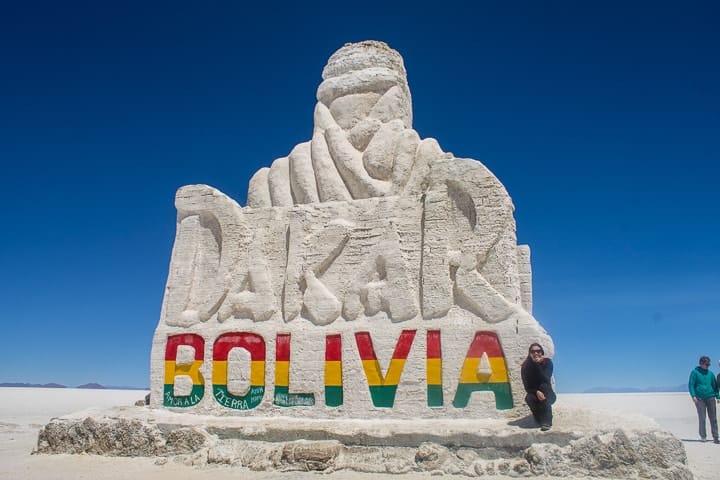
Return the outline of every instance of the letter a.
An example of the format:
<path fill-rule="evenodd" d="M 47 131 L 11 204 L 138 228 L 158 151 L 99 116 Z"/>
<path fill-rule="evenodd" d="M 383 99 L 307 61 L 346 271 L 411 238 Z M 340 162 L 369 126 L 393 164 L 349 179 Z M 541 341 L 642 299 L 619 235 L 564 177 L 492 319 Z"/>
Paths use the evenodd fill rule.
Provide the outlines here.
<path fill-rule="evenodd" d="M 483 331 L 478 331 L 475 335 L 463 364 L 457 389 L 452 405 L 457 408 L 465 408 L 469 401 L 471 394 L 476 391 L 492 391 L 495 396 L 496 409 L 502 410 L 512 408 L 513 404 L 505 357 L 497 335 L 493 332 Z"/>

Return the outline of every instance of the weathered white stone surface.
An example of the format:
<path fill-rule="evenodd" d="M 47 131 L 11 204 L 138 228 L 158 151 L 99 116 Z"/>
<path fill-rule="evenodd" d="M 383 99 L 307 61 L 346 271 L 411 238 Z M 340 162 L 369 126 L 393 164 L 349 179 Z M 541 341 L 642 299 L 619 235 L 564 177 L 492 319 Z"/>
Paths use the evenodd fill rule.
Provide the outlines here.
<path fill-rule="evenodd" d="M 588 477 L 693 480 L 682 443 L 647 417 L 560 406 L 557 410 L 555 426 L 550 432 L 540 432 L 529 419 L 507 420 L 494 419 L 430 420 L 335 420 L 283 418 L 278 423 L 259 418 L 219 418 L 215 416 L 190 415 L 141 407 L 117 407 L 110 409 L 91 409 L 51 420 L 39 433 L 36 453 L 60 453 L 167 458 L 199 467 L 221 465 L 257 471 L 317 471 L 328 473 L 336 471 L 378 473 L 484 476 L 563 478 L 583 478 Z"/>
<path fill-rule="evenodd" d="M 541 342 L 549 356 L 553 355 L 552 340 L 532 316 L 532 286 L 529 247 L 517 245 L 512 200 L 501 183 L 482 163 L 443 152 L 435 139 L 421 139 L 412 126 L 411 98 L 402 57 L 382 42 L 347 44 L 330 57 L 318 89 L 312 138 L 257 172 L 250 181 L 247 207 L 242 207 L 218 190 L 206 185 L 185 186 L 177 192 L 178 225 L 162 312 L 154 337 L 151 364 L 152 406 L 205 414 L 272 417 L 293 416 L 312 418 L 473 418 L 503 416 L 492 392 L 474 392 L 466 406 L 456 403 L 467 364 L 477 383 L 509 383 L 513 408 L 524 408 L 520 366 L 530 342 Z M 220 336 L 235 332 L 264 346 L 265 356 L 252 358 L 248 349 L 237 344 L 221 362 L 213 354 Z M 485 352 L 480 360 L 466 364 L 477 331 L 497 335 L 503 355 L 495 359 Z M 326 372 L 327 336 L 341 335 L 340 375 Z M 374 377 L 360 349 L 357 333 L 368 332 L 380 366 Z M 167 346 L 170 336 L 192 334 L 203 340 L 193 347 L 183 343 L 175 356 Z M 405 362 L 391 360 L 402 332 L 414 331 Z M 441 338 L 441 365 L 429 360 L 428 338 L 439 330 Z M 278 360 L 277 334 L 290 334 L 289 365 Z M 442 402 L 431 405 L 428 385 L 441 383 Z M 326 387 L 335 385 L 342 378 L 342 401 L 333 403 Z M 372 384 L 384 387 L 380 404 L 368 386 Z M 288 387 L 278 404 L 278 386 Z M 227 385 L 227 393 L 218 393 L 217 386 Z"/>

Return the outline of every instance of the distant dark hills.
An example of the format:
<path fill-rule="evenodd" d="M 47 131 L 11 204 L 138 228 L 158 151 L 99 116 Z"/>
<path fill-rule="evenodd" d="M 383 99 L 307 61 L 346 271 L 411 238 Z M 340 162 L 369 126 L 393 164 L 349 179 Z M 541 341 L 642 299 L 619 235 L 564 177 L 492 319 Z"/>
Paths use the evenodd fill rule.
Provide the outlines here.
<path fill-rule="evenodd" d="M 35 388 L 68 388 L 64 385 L 55 383 L 41 384 L 19 383 L 14 383 L 0 383 L 0 387 L 12 387 Z"/>
<path fill-rule="evenodd" d="M 101 389 L 124 390 L 149 390 L 149 388 L 143 387 L 115 386 L 106 386 L 96 383 L 89 383 L 73 387 L 69 387 L 65 385 L 55 383 L 39 384 L 15 382 L 8 382 L 4 383 L 0 383 L 0 387 L 9 387 L 32 388 L 67 388 L 90 389 Z"/>
<path fill-rule="evenodd" d="M 73 387 L 68 387 L 64 385 L 55 383 L 39 384 L 7 382 L 9 383 L 0 383 L 0 387 L 42 388 L 67 388 L 90 389 L 134 390 L 149 390 L 149 387 L 115 386 L 106 386 L 96 383 L 89 383 Z M 677 386 L 665 387 L 631 388 L 627 387 L 595 387 L 585 390 L 580 393 L 652 393 L 675 392 L 685 392 L 688 385 L 682 384 Z"/>
<path fill-rule="evenodd" d="M 652 393 L 675 392 L 683 392 L 687 391 L 687 385 L 685 384 L 675 386 L 667 387 L 627 388 L 629 387 L 594 387 L 581 392 L 584 393 Z"/>
<path fill-rule="evenodd" d="M 108 388 L 104 386 L 97 383 L 87 383 L 89 384 L 84 384 L 76 387 L 76 388 L 81 389 L 104 389 Z"/>

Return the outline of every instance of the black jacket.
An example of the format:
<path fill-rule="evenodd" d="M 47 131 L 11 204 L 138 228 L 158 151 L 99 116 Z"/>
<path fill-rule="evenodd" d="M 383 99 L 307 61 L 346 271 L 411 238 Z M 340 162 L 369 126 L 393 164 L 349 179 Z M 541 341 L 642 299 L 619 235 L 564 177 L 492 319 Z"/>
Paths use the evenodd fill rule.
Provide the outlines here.
<path fill-rule="evenodd" d="M 529 359 L 524 362 L 521 369 L 521 373 L 523 384 L 527 393 L 535 395 L 538 391 L 542 391 L 545 396 L 553 402 L 555 398 L 555 394 L 552 387 L 553 363 L 549 358 L 545 358 L 541 363 L 537 363 Z"/>

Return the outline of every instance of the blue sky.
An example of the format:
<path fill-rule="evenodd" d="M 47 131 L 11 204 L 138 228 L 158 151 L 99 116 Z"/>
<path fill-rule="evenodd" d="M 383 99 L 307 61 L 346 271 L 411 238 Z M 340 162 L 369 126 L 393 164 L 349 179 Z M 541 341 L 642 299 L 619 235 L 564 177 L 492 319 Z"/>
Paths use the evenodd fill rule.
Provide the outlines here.
<path fill-rule="evenodd" d="M 0 382 L 19 381 L 148 386 L 151 339 L 158 320 L 175 229 L 174 191 L 182 185 L 206 182 L 244 204 L 250 175 L 311 136 L 315 92 L 328 55 L 347 42 L 378 38 L 403 54 L 414 101 L 414 126 L 421 136 L 437 138 L 444 150 L 483 161 L 506 186 L 515 203 L 519 242 L 530 244 L 533 255 L 535 316 L 553 336 L 557 347 L 556 372 L 559 391 L 580 391 L 595 386 L 640 387 L 681 385 L 701 354 L 720 357 L 720 78 L 720 8 L 716 2 L 596 2 L 473 2 L 472 6 L 441 1 L 428 8 L 402 2 L 264 3 L 248 8 L 245 2 L 6 2 L 0 14 L 0 201 L 4 208 L 0 242 L 0 315 L 3 343 Z"/>

